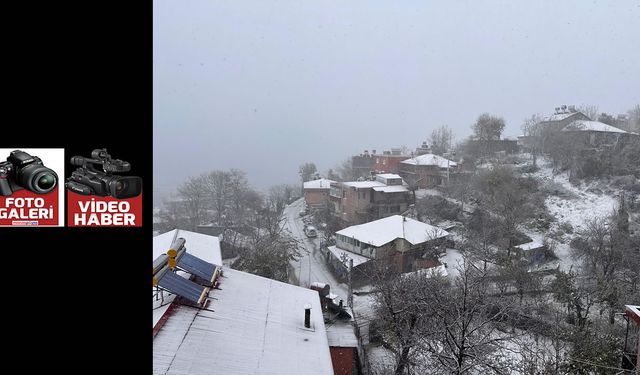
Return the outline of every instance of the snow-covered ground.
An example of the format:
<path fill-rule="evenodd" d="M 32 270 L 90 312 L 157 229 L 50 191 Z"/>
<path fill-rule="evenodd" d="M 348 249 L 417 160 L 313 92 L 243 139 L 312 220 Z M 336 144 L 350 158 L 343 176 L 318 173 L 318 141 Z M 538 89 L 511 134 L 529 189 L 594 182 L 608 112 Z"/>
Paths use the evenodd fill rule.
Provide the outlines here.
<path fill-rule="evenodd" d="M 587 183 L 583 182 L 576 186 L 571 183 L 567 173 L 554 174 L 549 162 L 541 158 L 538 164 L 539 170 L 529 175 L 538 179 L 542 186 L 546 186 L 558 191 L 557 195 L 551 195 L 545 199 L 545 204 L 549 212 L 555 219 L 547 233 L 539 232 L 531 228 L 524 228 L 524 232 L 536 242 L 542 242 L 549 233 L 556 231 L 567 222 L 573 229 L 573 233 L 566 233 L 562 241 L 555 241 L 555 254 L 560 259 L 557 263 L 561 270 L 567 271 L 571 267 L 576 268 L 576 262 L 571 257 L 569 243 L 580 231 L 585 229 L 585 224 L 595 218 L 606 218 L 611 214 L 618 204 L 619 191 L 611 188 L 602 189 L 602 182 L 598 181 Z"/>
<path fill-rule="evenodd" d="M 562 173 L 554 175 L 551 167 L 547 165 L 541 165 L 540 169 L 532 175 L 539 179 L 543 183 L 548 183 L 550 182 L 558 184 L 575 198 L 552 196 L 548 197 L 545 203 L 551 215 L 557 219 L 556 226 L 564 222 L 569 222 L 575 230 L 583 229 L 585 223 L 594 218 L 603 218 L 609 216 L 616 207 L 619 192 L 615 191 L 614 194 L 608 194 L 598 189 L 599 182 L 582 183 L 578 186 L 573 185 L 570 181 L 567 173 Z"/>

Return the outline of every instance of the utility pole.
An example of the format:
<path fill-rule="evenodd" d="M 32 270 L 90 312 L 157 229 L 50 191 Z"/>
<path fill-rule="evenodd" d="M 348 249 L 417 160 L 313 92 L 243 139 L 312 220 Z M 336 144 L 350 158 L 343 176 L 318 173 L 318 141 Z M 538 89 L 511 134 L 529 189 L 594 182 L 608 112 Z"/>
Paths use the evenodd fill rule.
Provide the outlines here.
<path fill-rule="evenodd" d="M 353 308 L 353 301 L 352 280 L 353 260 L 350 257 L 349 262 L 348 283 L 348 304 L 350 308 Z"/>

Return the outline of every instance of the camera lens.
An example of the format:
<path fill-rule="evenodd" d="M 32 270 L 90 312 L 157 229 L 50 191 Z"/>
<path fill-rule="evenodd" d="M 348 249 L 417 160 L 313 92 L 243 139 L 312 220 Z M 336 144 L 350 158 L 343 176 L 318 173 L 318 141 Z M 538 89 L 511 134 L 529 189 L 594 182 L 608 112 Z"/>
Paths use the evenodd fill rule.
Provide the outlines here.
<path fill-rule="evenodd" d="M 45 194 L 51 192 L 57 186 L 58 178 L 56 173 L 52 170 L 40 164 L 34 164 L 30 164 L 22 168 L 16 173 L 19 184 L 26 189 L 39 194 Z"/>
<path fill-rule="evenodd" d="M 48 190 L 54 187 L 56 180 L 54 176 L 48 173 L 47 173 L 38 178 L 36 185 L 40 190 Z"/>
<path fill-rule="evenodd" d="M 137 196 L 141 193 L 141 188 L 142 186 L 140 177 L 134 176 L 114 176 L 108 183 L 110 195 L 116 198 L 120 199 L 131 198 Z"/>
<path fill-rule="evenodd" d="M 120 180 L 116 182 L 116 193 L 119 194 L 124 188 L 125 190 L 125 183 L 122 181 Z"/>

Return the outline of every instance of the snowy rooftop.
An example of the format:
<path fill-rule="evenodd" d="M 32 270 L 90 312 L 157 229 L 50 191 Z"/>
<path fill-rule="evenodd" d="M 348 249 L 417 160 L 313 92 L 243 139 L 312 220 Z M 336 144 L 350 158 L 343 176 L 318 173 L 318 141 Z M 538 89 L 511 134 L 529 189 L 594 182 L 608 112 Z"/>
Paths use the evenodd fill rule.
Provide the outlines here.
<path fill-rule="evenodd" d="M 395 215 L 360 225 L 351 226 L 335 233 L 353 238 L 367 244 L 378 247 L 390 242 L 398 238 L 403 238 L 413 245 L 418 244 L 449 235 L 449 233 L 437 227 L 409 218 L 398 215 Z"/>
<path fill-rule="evenodd" d="M 544 246 L 542 243 L 534 241 L 532 241 L 527 243 L 526 243 L 516 246 L 515 247 L 524 251 L 528 251 L 538 249 L 544 247 Z"/>
<path fill-rule="evenodd" d="M 220 289 L 213 289 L 209 294 L 210 300 L 205 310 L 183 305 L 174 310 L 153 340 L 153 373 L 190 375 L 221 374 L 333 374 L 329 345 L 317 292 L 312 290 L 299 287 L 235 270 L 224 268 L 220 283 Z M 307 303 L 311 305 L 311 328 L 304 328 L 304 307 Z"/>
<path fill-rule="evenodd" d="M 222 264 L 220 245 L 219 241 L 217 237 L 178 229 L 173 230 L 153 237 L 153 260 L 162 254 L 167 252 L 175 239 L 182 237 L 186 239 L 185 247 L 189 253 L 201 259 L 213 264 Z M 176 295 L 165 293 L 164 297 L 164 301 L 154 299 L 153 304 L 153 315 L 152 326 L 155 327 L 169 307 L 171 303 L 175 298 Z M 185 278 L 189 275 L 183 274 Z"/>
<path fill-rule="evenodd" d="M 321 178 L 321 179 L 310 181 L 304 182 L 303 187 L 305 189 L 329 189 L 331 184 L 337 182 L 329 179 Z"/>
<path fill-rule="evenodd" d="M 185 247 L 189 253 L 210 263 L 220 265 L 222 264 L 222 260 L 219 240 L 217 237 L 193 232 L 180 229 L 173 230 L 153 237 L 153 260 L 162 254 L 167 252 L 175 239 L 182 237 L 186 240 Z"/>
<path fill-rule="evenodd" d="M 636 323 L 636 324 L 640 325 L 640 305 L 625 305 L 625 315 L 626 315 L 632 318 Z"/>
<path fill-rule="evenodd" d="M 342 322 L 338 321 L 328 325 L 326 329 L 329 346 L 334 347 L 342 347 L 349 348 L 347 347 L 358 348 L 358 341 L 356 335 L 355 337 L 354 328 L 351 321 Z"/>
<path fill-rule="evenodd" d="M 566 132 L 569 131 L 594 131 L 598 132 L 621 133 L 628 133 L 623 130 L 601 122 L 595 121 L 576 120 L 572 122 L 561 130 Z"/>
<path fill-rule="evenodd" d="M 376 191 L 388 193 L 405 192 L 409 191 L 407 187 L 402 185 L 393 185 L 389 186 L 383 186 L 373 187 L 373 190 Z"/>
<path fill-rule="evenodd" d="M 402 177 L 397 174 L 385 173 L 375 175 L 385 179 L 399 179 Z"/>
<path fill-rule="evenodd" d="M 561 121 L 567 118 L 580 113 L 581 115 L 581 112 L 577 111 L 579 112 L 575 112 L 557 113 L 553 114 L 544 118 L 543 121 L 544 122 Z"/>
<path fill-rule="evenodd" d="M 378 187 L 387 186 L 387 185 L 381 182 L 375 181 L 353 181 L 351 182 L 344 182 L 343 185 L 351 187 L 360 188 L 367 188 Z"/>
<path fill-rule="evenodd" d="M 415 165 L 435 165 L 441 168 L 447 168 L 447 166 L 452 167 L 457 165 L 457 163 L 437 155 L 431 154 L 425 154 L 406 160 L 405 160 L 400 163 Z"/>
<path fill-rule="evenodd" d="M 353 267 L 354 267 L 372 260 L 368 258 L 359 254 L 353 253 L 349 251 L 337 248 L 336 246 L 329 246 L 328 249 L 336 258 L 342 260 L 343 264 L 348 267 L 349 261 L 351 259 L 353 259 Z"/>

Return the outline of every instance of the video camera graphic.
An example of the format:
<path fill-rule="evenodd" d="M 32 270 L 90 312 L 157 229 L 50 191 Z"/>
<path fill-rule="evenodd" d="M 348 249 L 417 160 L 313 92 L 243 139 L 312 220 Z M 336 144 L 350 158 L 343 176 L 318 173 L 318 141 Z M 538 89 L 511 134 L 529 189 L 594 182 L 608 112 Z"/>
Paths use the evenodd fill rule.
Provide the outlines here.
<path fill-rule="evenodd" d="M 142 185 L 142 181 L 140 177 L 136 176 L 125 176 L 114 174 L 117 173 L 129 172 L 132 166 L 129 162 L 117 159 L 113 159 L 107 152 L 106 148 L 102 149 L 94 149 L 91 154 L 91 158 L 80 156 L 73 156 L 70 161 L 72 165 L 79 166 L 66 181 L 65 185 L 68 190 L 83 195 L 111 196 L 118 199 L 122 199 L 136 197 L 141 193 Z M 101 166 L 102 170 L 96 169 L 96 166 Z"/>

